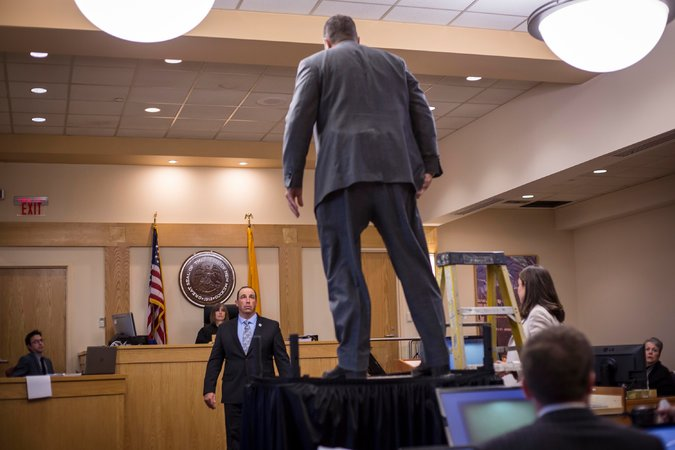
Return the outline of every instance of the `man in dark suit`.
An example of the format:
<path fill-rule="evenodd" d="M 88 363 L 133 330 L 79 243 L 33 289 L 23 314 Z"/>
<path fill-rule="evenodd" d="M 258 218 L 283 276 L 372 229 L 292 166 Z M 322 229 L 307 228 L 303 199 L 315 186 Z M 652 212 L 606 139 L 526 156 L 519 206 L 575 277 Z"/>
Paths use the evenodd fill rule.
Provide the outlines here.
<path fill-rule="evenodd" d="M 419 373 L 439 375 L 447 373 L 449 360 L 445 340 L 444 316 L 440 291 L 431 268 L 425 236 L 415 201 L 429 186 L 433 177 L 441 175 L 434 120 L 423 92 L 401 58 L 383 51 L 362 46 L 351 17 L 336 15 L 327 20 L 324 29 L 324 50 L 301 61 L 298 68 L 294 95 L 286 119 L 283 152 L 283 165 L 287 202 L 296 218 L 303 204 L 302 193 L 303 172 L 313 128 L 317 153 L 315 184 L 315 209 L 325 274 L 328 281 L 329 300 L 338 342 L 338 367 L 323 375 L 328 378 L 361 378 L 366 376 L 370 351 L 370 299 L 361 267 L 360 234 L 372 220 L 383 239 L 398 277 L 401 281 L 413 320 L 424 344 L 424 361 Z"/>
<path fill-rule="evenodd" d="M 53 374 L 54 370 L 51 360 L 43 356 L 44 348 L 44 342 L 40 330 L 33 330 L 26 335 L 25 340 L 25 344 L 29 350 L 28 354 L 21 357 L 18 363 L 13 370 L 11 374 L 12 377 L 17 377 L 35 375 Z"/>
<path fill-rule="evenodd" d="M 595 382 L 595 374 L 593 368 L 593 353 L 589 342 L 580 331 L 564 326 L 547 328 L 526 341 L 521 356 L 523 374 L 522 387 L 527 397 L 533 399 L 538 412 L 538 418 L 533 424 L 494 439 L 481 446 L 482 450 L 631 450 L 651 450 L 664 449 L 660 440 L 643 432 L 597 417 L 589 408 L 589 398 Z"/>
<path fill-rule="evenodd" d="M 225 415 L 227 442 L 227 449 L 232 450 L 239 450 L 241 434 L 242 407 L 245 387 L 251 376 L 274 377 L 273 358 L 281 377 L 291 377 L 290 362 L 278 322 L 259 316 L 255 312 L 257 297 L 256 292 L 251 288 L 246 286 L 239 289 L 235 303 L 238 308 L 238 319 L 224 322 L 218 329 L 212 351 L 207 364 L 203 391 L 205 404 L 212 409 L 216 409 L 216 397 L 215 392 L 218 375 L 225 360 L 225 365 L 222 381 L 222 396 L 221 401 L 225 406 Z M 258 368 L 256 351 L 260 351 L 262 365 Z M 260 342 L 259 349 L 255 342 L 258 337 Z"/>

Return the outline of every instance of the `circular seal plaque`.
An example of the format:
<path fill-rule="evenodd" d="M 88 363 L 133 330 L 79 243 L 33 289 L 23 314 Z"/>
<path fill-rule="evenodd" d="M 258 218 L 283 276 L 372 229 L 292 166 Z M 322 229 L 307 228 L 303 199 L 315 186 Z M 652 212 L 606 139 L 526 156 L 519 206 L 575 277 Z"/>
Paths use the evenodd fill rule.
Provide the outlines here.
<path fill-rule="evenodd" d="M 211 251 L 202 251 L 194 254 L 185 260 L 179 272 L 179 284 L 182 292 L 186 299 L 195 305 L 200 307 L 211 306 L 224 302 L 232 295 L 236 282 L 236 278 L 234 269 L 230 262 L 221 254 Z"/>

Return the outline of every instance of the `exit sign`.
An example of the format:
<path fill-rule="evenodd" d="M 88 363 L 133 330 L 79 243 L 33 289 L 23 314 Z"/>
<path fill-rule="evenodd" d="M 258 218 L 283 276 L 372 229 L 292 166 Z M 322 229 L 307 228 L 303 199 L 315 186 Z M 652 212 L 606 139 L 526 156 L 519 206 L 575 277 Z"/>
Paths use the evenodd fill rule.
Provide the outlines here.
<path fill-rule="evenodd" d="M 14 205 L 21 207 L 18 215 L 23 216 L 44 216 L 43 207 L 44 206 L 48 205 L 48 196 L 14 196 Z"/>

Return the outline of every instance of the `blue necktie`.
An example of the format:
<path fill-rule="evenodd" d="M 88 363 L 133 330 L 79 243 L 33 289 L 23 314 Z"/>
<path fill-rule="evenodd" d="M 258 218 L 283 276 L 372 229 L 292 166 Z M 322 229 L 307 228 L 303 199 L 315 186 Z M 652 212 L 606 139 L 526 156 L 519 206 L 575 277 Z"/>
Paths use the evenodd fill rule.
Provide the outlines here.
<path fill-rule="evenodd" d="M 244 321 L 244 328 L 242 338 L 242 346 L 245 353 L 248 353 L 248 350 L 251 342 L 252 336 L 252 329 L 250 321 Z"/>

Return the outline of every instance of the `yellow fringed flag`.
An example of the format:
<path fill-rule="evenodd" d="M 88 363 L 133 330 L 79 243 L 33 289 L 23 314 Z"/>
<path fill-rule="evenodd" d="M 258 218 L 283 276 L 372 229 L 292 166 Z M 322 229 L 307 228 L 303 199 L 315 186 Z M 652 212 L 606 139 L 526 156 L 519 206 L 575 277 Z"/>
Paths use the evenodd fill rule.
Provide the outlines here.
<path fill-rule="evenodd" d="M 253 232 L 250 223 L 247 229 L 248 266 L 248 276 L 247 285 L 254 289 L 257 294 L 257 300 L 255 312 L 259 315 L 261 315 L 261 294 L 259 285 L 259 281 L 256 257 L 254 243 Z"/>

